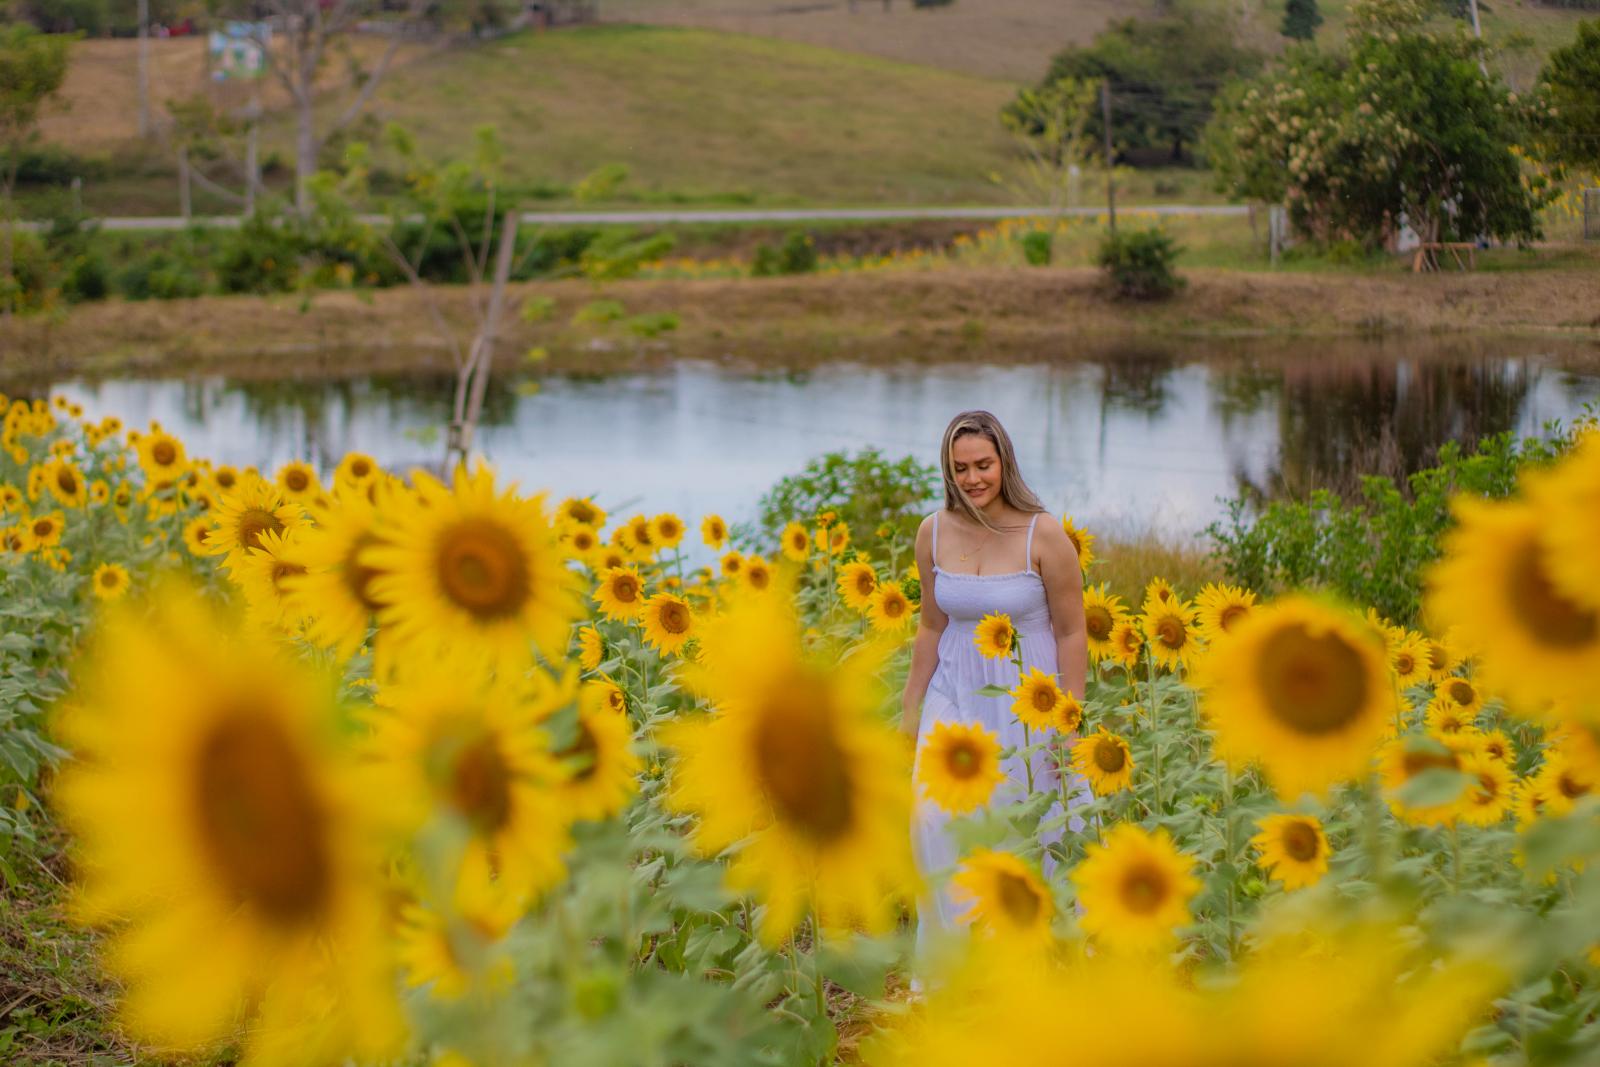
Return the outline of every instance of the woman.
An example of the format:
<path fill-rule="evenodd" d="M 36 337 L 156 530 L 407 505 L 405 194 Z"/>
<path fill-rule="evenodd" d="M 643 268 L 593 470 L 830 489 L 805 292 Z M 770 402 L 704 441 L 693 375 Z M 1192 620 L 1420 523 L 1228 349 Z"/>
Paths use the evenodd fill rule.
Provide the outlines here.
<path fill-rule="evenodd" d="M 921 616 L 903 700 L 902 730 L 919 747 L 937 722 L 978 723 L 998 735 L 1002 748 L 1022 748 L 1024 730 L 1010 710 L 1010 698 L 977 695 L 986 684 L 1015 688 L 1018 670 L 1009 659 L 987 659 L 974 644 L 974 629 L 984 616 L 997 612 L 1009 615 L 1018 635 L 1023 666 L 1057 676 L 1061 689 L 1083 697 L 1087 662 L 1080 565 L 1073 543 L 1022 479 L 1009 436 L 996 418 L 983 410 L 959 413 L 946 428 L 941 448 L 945 508 L 922 521 L 915 552 L 922 581 Z M 920 869 L 928 876 L 947 875 L 960 857 L 945 827 L 949 817 L 930 801 L 919 798 L 913 819 L 913 844 Z M 942 888 L 919 908 L 918 949 L 927 949 L 930 938 L 958 922 L 961 909 Z M 1014 756 L 1003 763 L 1006 779 L 996 792 L 996 801 L 1018 800 L 1026 793 L 1028 776 L 1022 758 Z M 1059 791 L 1052 759 L 1039 752 L 1032 761 L 1034 787 Z"/>

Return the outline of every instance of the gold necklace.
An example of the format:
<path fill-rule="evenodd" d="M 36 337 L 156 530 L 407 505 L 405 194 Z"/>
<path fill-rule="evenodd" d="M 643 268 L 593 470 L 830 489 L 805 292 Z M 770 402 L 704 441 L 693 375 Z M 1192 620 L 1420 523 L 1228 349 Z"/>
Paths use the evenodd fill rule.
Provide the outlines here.
<path fill-rule="evenodd" d="M 969 560 L 969 555 L 975 555 L 981 552 L 982 548 L 986 545 L 987 541 L 993 534 L 993 530 L 989 530 L 975 548 L 971 550 L 971 553 L 959 553 L 959 560 L 964 561 Z"/>

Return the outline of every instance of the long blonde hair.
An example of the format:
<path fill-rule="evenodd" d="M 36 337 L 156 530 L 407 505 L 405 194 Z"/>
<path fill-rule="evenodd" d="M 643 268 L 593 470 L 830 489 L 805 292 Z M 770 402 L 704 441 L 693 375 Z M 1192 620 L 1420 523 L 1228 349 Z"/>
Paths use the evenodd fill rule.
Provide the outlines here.
<path fill-rule="evenodd" d="M 982 435 L 994 445 L 1001 464 L 1000 497 L 1005 504 L 1023 513 L 1040 513 L 1048 510 L 1023 479 L 1020 473 L 1011 439 L 997 418 L 986 410 L 973 410 L 963 412 L 954 417 L 945 430 L 941 447 L 941 465 L 946 509 L 961 513 L 973 521 L 991 530 L 995 528 L 982 512 L 974 506 L 956 484 L 953 468 L 953 447 L 958 438 L 973 434 Z"/>

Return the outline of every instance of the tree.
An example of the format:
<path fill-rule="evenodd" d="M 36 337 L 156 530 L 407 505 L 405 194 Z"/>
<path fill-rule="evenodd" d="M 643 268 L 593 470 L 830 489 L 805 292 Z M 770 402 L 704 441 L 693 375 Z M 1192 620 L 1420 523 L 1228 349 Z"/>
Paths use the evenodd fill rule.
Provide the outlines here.
<path fill-rule="evenodd" d="M 1261 68 L 1260 55 L 1237 44 L 1234 22 L 1220 11 L 1199 11 L 1181 4 L 1154 18 L 1123 20 L 1112 24 L 1087 47 L 1070 47 L 1057 54 L 1039 87 L 1048 87 L 1064 78 L 1108 83 L 1113 100 L 1112 137 L 1120 154 L 1164 149 L 1167 161 L 1184 162 L 1211 115 L 1212 101 L 1219 88 L 1235 75 L 1250 76 Z M 1091 114 L 1084 131 L 1092 141 L 1104 137 L 1101 116 Z"/>
<path fill-rule="evenodd" d="M 41 35 L 29 25 L 0 26 L 0 211 L 3 215 L 4 233 L 0 243 L 0 314 L 9 315 L 17 304 L 15 266 L 16 246 L 13 203 L 14 190 L 24 150 L 33 142 L 40 113 L 48 101 L 58 92 L 66 74 L 68 39 Z"/>
<path fill-rule="evenodd" d="M 1541 73 L 1538 87 L 1540 112 L 1538 147 L 1542 160 L 1558 167 L 1569 167 L 1600 173 L 1600 20 L 1580 22 L 1574 42 L 1551 52 Z"/>
<path fill-rule="evenodd" d="M 1532 132 L 1528 107 L 1498 78 L 1479 65 L 1484 45 L 1460 26 L 1437 28 L 1427 21 L 1428 9 L 1412 0 L 1363 0 L 1352 7 L 1349 39 L 1344 53 L 1325 54 L 1306 44 L 1291 48 L 1274 70 L 1229 88 L 1207 135 L 1208 155 L 1227 189 L 1243 197 L 1286 205 L 1298 231 L 1322 240 L 1354 239 L 1376 247 L 1406 222 L 1424 241 L 1473 240 L 1481 236 L 1524 242 L 1540 235 L 1539 212 L 1552 196 L 1546 181 L 1525 169 L 1518 148 Z"/>
<path fill-rule="evenodd" d="M 1015 136 L 1024 156 L 1018 183 L 1026 200 L 1045 203 L 1057 219 L 1067 204 L 1069 183 L 1074 169 L 1088 166 L 1094 154 L 1094 141 L 1085 134 L 1099 90 L 1099 83 L 1063 77 L 1037 89 L 1024 89 L 1002 113 L 1002 123 Z"/>
<path fill-rule="evenodd" d="M 1323 18 L 1318 7 L 1317 0 L 1288 0 L 1280 32 L 1284 36 L 1295 40 L 1308 41 L 1314 38 L 1317 28 L 1323 23 Z"/>

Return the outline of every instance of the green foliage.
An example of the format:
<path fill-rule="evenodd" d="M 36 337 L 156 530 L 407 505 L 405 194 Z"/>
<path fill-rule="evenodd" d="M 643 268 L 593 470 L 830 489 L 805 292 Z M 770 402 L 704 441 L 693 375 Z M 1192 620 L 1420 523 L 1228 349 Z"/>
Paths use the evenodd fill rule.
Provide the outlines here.
<path fill-rule="evenodd" d="M 813 239 L 808 233 L 794 232 L 788 235 L 780 246 L 775 246 L 765 243 L 759 245 L 752 259 L 751 275 L 758 277 L 815 272 L 819 261 Z"/>
<path fill-rule="evenodd" d="M 26 25 L 0 26 L 0 154 L 0 175 L 8 184 L 13 181 L 21 160 L 21 151 L 32 135 L 42 107 L 60 88 L 66 73 L 68 39 L 41 35 Z"/>
<path fill-rule="evenodd" d="M 1600 19 L 1579 22 L 1575 39 L 1569 44 L 1550 53 L 1539 78 L 1540 108 L 1538 130 L 1538 144 L 1541 156 L 1549 163 L 1600 171 Z"/>
<path fill-rule="evenodd" d="M 1134 300 L 1160 300 L 1172 296 L 1187 283 L 1175 270 L 1176 259 L 1182 250 L 1170 235 L 1159 229 L 1125 230 L 1105 235 L 1097 251 L 1097 264 L 1108 274 L 1118 298 Z"/>
<path fill-rule="evenodd" d="M 1542 436 L 1519 439 L 1508 432 L 1483 439 L 1470 453 L 1451 442 L 1441 447 L 1438 465 L 1411 474 L 1403 488 L 1385 476 L 1362 477 L 1358 499 L 1346 500 L 1327 490 L 1316 490 L 1308 500 L 1275 500 L 1258 509 L 1242 497 L 1227 501 L 1228 518 L 1211 524 L 1206 531 L 1229 578 L 1266 595 L 1307 587 L 1330 589 L 1359 604 L 1371 605 L 1396 622 L 1411 624 L 1418 620 L 1423 569 L 1438 557 L 1440 535 L 1451 526 L 1450 497 L 1459 492 L 1500 499 L 1513 493 L 1521 469 L 1548 462 L 1571 446 L 1572 432 L 1552 424 Z"/>
<path fill-rule="evenodd" d="M 1020 242 L 1026 262 L 1032 266 L 1047 266 L 1051 262 L 1053 250 L 1053 234 L 1046 230 L 1031 230 L 1022 235 Z"/>
<path fill-rule="evenodd" d="M 1457 24 L 1441 28 L 1426 20 L 1426 10 L 1405 0 L 1367 0 L 1354 8 L 1346 51 L 1328 54 L 1306 44 L 1289 49 L 1273 71 L 1229 87 L 1207 134 L 1208 154 L 1225 189 L 1237 197 L 1287 205 L 1297 231 L 1325 242 L 1351 237 L 1371 246 L 1380 246 L 1402 218 L 1426 241 L 1474 240 L 1481 235 L 1524 242 L 1540 234 L 1539 211 L 1554 195 L 1544 179 L 1526 174 L 1516 148 L 1532 133 L 1528 108 L 1495 72 L 1480 68 L 1485 46 Z"/>
<path fill-rule="evenodd" d="M 1308 41 L 1314 38 L 1317 28 L 1323 23 L 1323 17 L 1318 7 L 1317 0 L 1288 0 L 1280 29 L 1282 35 L 1293 40 Z"/>
<path fill-rule="evenodd" d="M 1185 162 L 1211 116 L 1212 98 L 1229 78 L 1252 75 L 1261 68 L 1261 56 L 1238 43 L 1235 23 L 1224 11 L 1178 3 L 1152 18 L 1131 18 L 1112 23 L 1088 46 L 1071 46 L 1056 55 L 1041 85 L 1046 87 L 1063 79 L 1109 83 L 1112 99 L 1112 138 L 1119 154 L 1142 150 L 1145 158 L 1159 154 L 1168 162 Z M 1097 110 L 1087 115 L 1085 131 L 1091 140 L 1103 139 L 1103 120 Z"/>
<path fill-rule="evenodd" d="M 595 282 L 624 279 L 636 276 L 643 266 L 666 255 L 676 243 L 671 233 L 659 233 L 638 238 L 626 230 L 610 230 L 588 244 L 579 255 L 578 268 L 585 277 Z"/>
<path fill-rule="evenodd" d="M 597 299 L 580 308 L 574 315 L 572 320 L 575 325 L 605 325 L 622 319 L 626 314 L 626 310 L 622 303 L 613 299 Z"/>
<path fill-rule="evenodd" d="M 829 510 L 850 527 L 853 543 L 870 547 L 875 542 L 906 543 L 913 538 L 920 520 L 941 492 L 941 479 L 937 468 L 923 464 L 909 456 L 891 462 L 877 448 L 866 448 L 853 455 L 844 451 L 831 452 L 808 462 L 801 473 L 783 478 L 761 498 L 758 527 L 764 541 L 775 544 L 780 529 L 791 520 L 808 521 Z"/>

